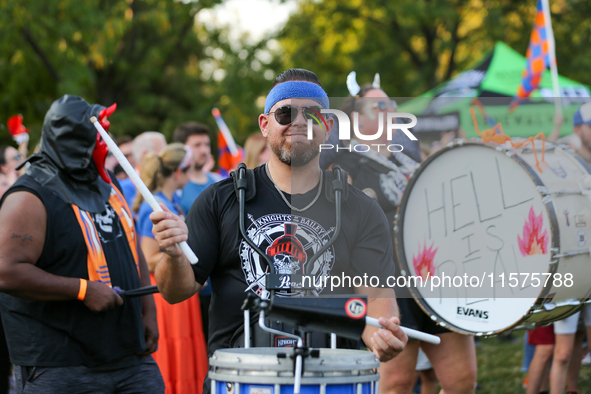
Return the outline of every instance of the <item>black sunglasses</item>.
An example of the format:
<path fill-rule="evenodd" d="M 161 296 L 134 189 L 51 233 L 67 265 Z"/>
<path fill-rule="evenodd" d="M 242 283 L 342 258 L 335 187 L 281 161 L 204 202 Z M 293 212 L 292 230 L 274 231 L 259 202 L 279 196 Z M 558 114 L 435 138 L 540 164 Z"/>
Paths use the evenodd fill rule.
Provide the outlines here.
<path fill-rule="evenodd" d="M 321 111 L 322 107 L 318 106 L 302 107 L 293 106 L 287 105 L 289 106 L 284 106 L 277 109 L 273 112 L 269 112 L 268 114 L 274 114 L 276 121 L 281 125 L 288 125 L 292 123 L 297 117 L 301 109 L 303 115 L 306 119 L 310 119 L 315 120 L 319 122 L 322 117 Z"/>
<path fill-rule="evenodd" d="M 391 108 L 395 110 L 397 109 L 397 105 L 396 101 L 393 100 L 389 103 L 385 101 L 381 101 L 372 104 L 372 108 L 377 108 L 382 111 L 385 111 L 387 108 L 388 110 L 388 104 L 390 104 Z"/>

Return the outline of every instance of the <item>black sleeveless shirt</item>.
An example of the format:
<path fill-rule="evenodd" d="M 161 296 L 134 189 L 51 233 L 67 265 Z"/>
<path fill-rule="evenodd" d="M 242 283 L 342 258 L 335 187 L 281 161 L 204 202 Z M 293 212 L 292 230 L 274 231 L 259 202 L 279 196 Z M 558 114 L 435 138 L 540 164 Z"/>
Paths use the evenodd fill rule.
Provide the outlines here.
<path fill-rule="evenodd" d="M 78 300 L 44 302 L 26 300 L 0 293 L 0 306 L 2 310 L 2 317 L 12 362 L 17 365 L 54 367 L 86 365 L 92 367 L 143 351 L 145 347 L 143 324 L 141 317 L 141 298 L 126 298 L 123 305 L 102 313 L 94 313 Z M 43 203 L 47 212 L 47 225 L 45 242 L 41 257 L 36 263 L 37 267 L 58 276 L 88 279 L 87 262 L 87 248 L 81 229 L 71 206 L 39 184 L 30 176 L 24 175 L 8 190 L 0 202 L 0 206 L 9 194 L 19 191 L 25 191 L 36 195 Z M 140 280 L 131 250 L 118 216 L 111 206 L 106 202 L 104 212 L 92 215 L 100 239 L 108 266 L 112 284 L 126 291 L 140 287 Z M 120 189 L 115 177 L 111 175 L 116 187 Z"/>

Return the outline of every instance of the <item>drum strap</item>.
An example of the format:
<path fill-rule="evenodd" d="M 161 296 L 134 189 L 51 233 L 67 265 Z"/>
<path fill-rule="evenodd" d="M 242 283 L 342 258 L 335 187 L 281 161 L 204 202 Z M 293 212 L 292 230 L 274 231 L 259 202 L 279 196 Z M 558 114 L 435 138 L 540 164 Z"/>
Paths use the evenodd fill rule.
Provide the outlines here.
<path fill-rule="evenodd" d="M 335 202 L 335 187 L 339 186 L 334 184 L 339 180 L 338 179 L 335 172 L 340 171 L 340 179 L 347 180 L 348 178 L 348 173 L 340 168 L 340 166 L 334 165 L 332 170 L 325 170 L 324 173 L 325 184 L 323 185 L 325 190 L 325 196 L 329 202 Z M 246 179 L 245 202 L 252 200 L 256 195 L 256 185 L 254 173 L 253 169 L 246 169 Z M 240 180 L 238 178 L 238 171 L 232 171 L 230 174 L 233 180 L 234 188 L 235 192 L 238 198 L 238 188 Z M 341 201 L 346 201 L 349 193 L 348 184 L 345 180 L 342 184 L 342 194 Z"/>

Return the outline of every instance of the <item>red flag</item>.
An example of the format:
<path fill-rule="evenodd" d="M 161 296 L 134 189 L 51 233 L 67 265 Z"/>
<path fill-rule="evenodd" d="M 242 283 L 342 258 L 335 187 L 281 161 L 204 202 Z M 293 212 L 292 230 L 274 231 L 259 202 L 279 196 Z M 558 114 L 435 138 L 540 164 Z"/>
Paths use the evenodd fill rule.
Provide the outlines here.
<path fill-rule="evenodd" d="M 221 115 L 220 111 L 215 107 L 212 112 L 218 126 L 218 170 L 221 175 L 228 178 L 230 172 L 236 169 L 238 165 L 243 161 L 244 155 L 243 149 L 235 144 L 231 134 Z"/>

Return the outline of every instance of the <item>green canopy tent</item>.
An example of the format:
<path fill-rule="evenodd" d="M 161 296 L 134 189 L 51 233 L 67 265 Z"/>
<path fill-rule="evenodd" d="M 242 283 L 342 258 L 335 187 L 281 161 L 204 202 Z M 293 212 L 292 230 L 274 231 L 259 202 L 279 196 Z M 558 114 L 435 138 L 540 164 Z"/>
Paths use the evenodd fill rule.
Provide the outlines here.
<path fill-rule="evenodd" d="M 469 137 L 476 136 L 472 119 L 469 111 L 475 97 L 482 103 L 488 115 L 496 121 L 501 123 L 506 134 L 515 137 L 528 137 L 543 131 L 547 136 L 554 126 L 554 97 L 550 72 L 548 69 L 543 73 L 539 88 L 533 92 L 530 99 L 516 108 L 513 112 L 508 112 L 509 105 L 521 82 L 522 73 L 526 63 L 525 57 L 521 55 L 502 42 L 497 42 L 493 50 L 477 63 L 475 67 L 462 72 L 452 79 L 416 98 L 406 101 L 400 105 L 400 111 L 412 113 L 416 115 L 435 115 L 451 113 L 459 113 L 459 123 Z M 572 118 L 575 111 L 581 104 L 590 100 L 590 87 L 559 75 L 559 83 L 563 106 L 564 123 L 561 129 L 561 135 L 572 133 Z M 480 130 L 490 127 L 476 109 Z"/>

